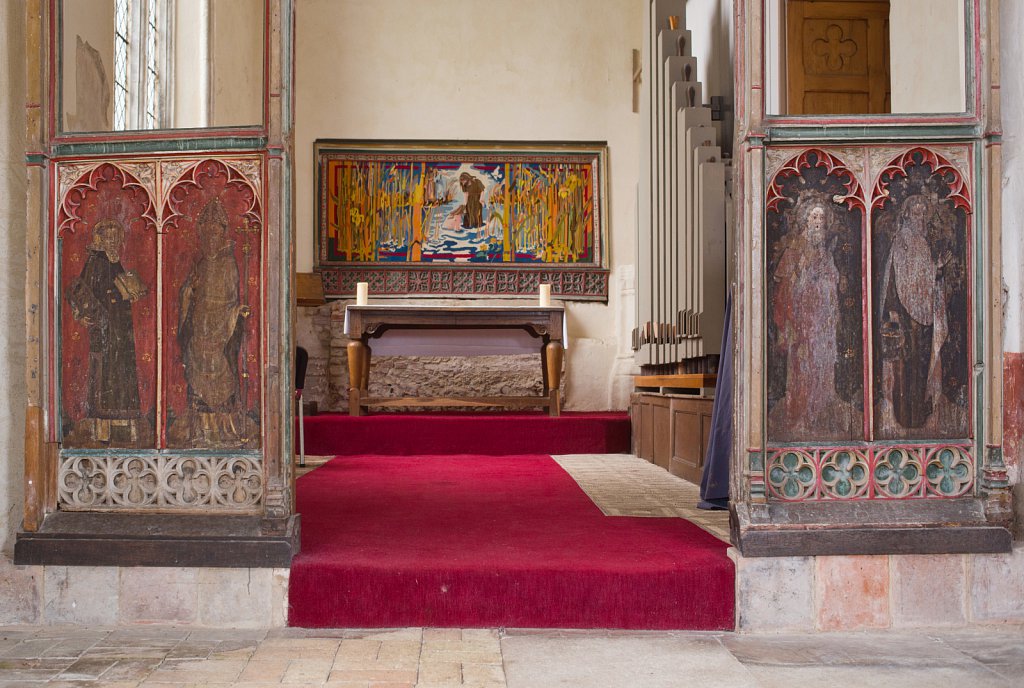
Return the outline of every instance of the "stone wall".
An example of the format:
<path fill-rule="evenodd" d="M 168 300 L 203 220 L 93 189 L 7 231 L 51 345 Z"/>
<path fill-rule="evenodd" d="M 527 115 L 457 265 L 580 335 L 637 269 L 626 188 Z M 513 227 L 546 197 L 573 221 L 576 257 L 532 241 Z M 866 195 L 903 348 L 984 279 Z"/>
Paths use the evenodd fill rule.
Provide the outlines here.
<path fill-rule="evenodd" d="M 4 603 L 9 607 L 6 616 L 12 623 L 83 624 L 108 626 L 156 623 L 203 627 L 263 628 L 285 626 L 287 621 L 288 569 L 167 568 L 151 567 L 28 566 L 0 568 L 0 592 L 14 582 L 20 594 Z"/>
<path fill-rule="evenodd" d="M 728 550 L 736 563 L 736 593 L 737 631 L 761 633 L 897 629 L 921 627 L 959 627 L 990 624 L 1024 624 L 1024 542 L 1007 554 L 888 555 L 753 558 L 741 557 L 735 549 Z"/>
<path fill-rule="evenodd" d="M 539 396 L 542 391 L 540 355 L 524 355 L 459 357 L 427 356 L 372 356 L 369 394 L 382 397 Z M 336 301 L 321 307 L 300 309 L 297 331 L 297 344 L 305 347 L 310 355 L 303 397 L 308 401 L 316 401 L 320 411 L 346 411 L 348 382 L 347 336 L 343 332 L 345 301 Z"/>

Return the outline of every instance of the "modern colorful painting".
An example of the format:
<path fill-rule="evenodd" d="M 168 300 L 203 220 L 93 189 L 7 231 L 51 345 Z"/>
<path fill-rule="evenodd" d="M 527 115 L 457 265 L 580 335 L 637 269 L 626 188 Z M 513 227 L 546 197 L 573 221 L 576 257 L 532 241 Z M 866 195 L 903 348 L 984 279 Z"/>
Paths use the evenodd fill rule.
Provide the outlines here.
<path fill-rule="evenodd" d="M 318 268 L 448 268 L 457 267 L 603 269 L 606 146 L 602 144 L 538 144 L 342 141 L 331 140 L 315 143 L 318 183 Z"/>

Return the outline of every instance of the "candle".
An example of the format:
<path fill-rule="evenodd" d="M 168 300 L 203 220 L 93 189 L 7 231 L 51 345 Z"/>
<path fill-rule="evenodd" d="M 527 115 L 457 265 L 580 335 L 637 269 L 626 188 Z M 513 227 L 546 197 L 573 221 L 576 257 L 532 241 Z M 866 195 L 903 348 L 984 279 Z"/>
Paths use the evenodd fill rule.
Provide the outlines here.
<path fill-rule="evenodd" d="M 540 284 L 539 299 L 539 303 L 540 307 L 551 307 L 551 284 Z"/>
<path fill-rule="evenodd" d="M 368 302 L 368 282 L 358 282 L 356 292 L 356 306 L 365 306 Z"/>

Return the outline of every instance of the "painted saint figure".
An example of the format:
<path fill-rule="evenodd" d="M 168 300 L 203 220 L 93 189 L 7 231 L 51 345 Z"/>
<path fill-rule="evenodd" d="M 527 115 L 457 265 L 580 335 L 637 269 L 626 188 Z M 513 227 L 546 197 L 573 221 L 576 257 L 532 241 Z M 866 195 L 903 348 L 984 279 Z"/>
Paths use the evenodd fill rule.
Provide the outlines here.
<path fill-rule="evenodd" d="M 461 225 L 464 230 L 483 226 L 483 207 L 481 198 L 485 188 L 481 180 L 467 172 L 462 172 L 459 177 L 459 184 L 465 196 L 465 203 L 454 210 L 449 216 L 461 215 Z"/>
<path fill-rule="evenodd" d="M 73 318 L 87 327 L 89 340 L 87 416 L 77 424 L 67 441 L 70 446 L 137 446 L 148 441 L 148 423 L 140 423 L 140 400 L 132 312 L 132 305 L 146 295 L 147 289 L 136 273 L 122 267 L 121 256 L 125 242 L 125 230 L 119 221 L 108 219 L 99 222 L 94 226 L 87 259 L 80 275 L 72 282 L 67 298 Z"/>
<path fill-rule="evenodd" d="M 255 438 L 256 431 L 243 399 L 244 382 L 240 374 L 239 357 L 244 331 L 244 319 L 250 315 L 250 308 L 240 302 L 238 265 L 235 257 L 234 242 L 230 239 L 227 213 L 219 200 L 214 199 L 205 206 L 196 220 L 200 254 L 181 290 L 178 335 L 187 386 L 187 414 L 176 419 L 169 432 L 172 445 L 193 447 L 242 447 Z"/>
<path fill-rule="evenodd" d="M 822 436 L 849 437 L 854 433 L 852 407 L 837 394 L 835 373 L 838 360 L 837 330 L 840 317 L 840 274 L 828 245 L 829 209 L 825 201 L 813 197 L 798 203 L 793 212 L 796 224 L 778 261 L 773 277 L 777 285 L 771 309 L 777 335 L 776 341 L 779 353 L 785 358 L 785 394 L 776 404 L 769 416 L 770 435 L 778 439 L 799 440 Z"/>
<path fill-rule="evenodd" d="M 942 348 L 947 340 L 948 332 L 945 269 L 953 257 L 948 250 L 934 257 L 929 241 L 929 222 L 933 219 L 932 205 L 923 194 L 908 196 L 900 210 L 892 242 L 882 273 L 878 319 L 881 339 L 882 377 L 880 420 L 883 432 L 892 433 L 897 428 L 925 428 L 942 403 Z"/>

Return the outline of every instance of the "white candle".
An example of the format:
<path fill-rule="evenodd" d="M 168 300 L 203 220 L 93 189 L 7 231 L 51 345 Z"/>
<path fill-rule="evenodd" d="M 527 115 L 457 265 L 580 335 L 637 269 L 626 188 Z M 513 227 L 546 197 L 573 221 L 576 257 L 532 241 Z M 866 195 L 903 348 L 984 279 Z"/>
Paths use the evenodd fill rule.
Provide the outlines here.
<path fill-rule="evenodd" d="M 364 306 L 368 304 L 368 282 L 358 282 L 356 292 L 356 306 Z"/>
<path fill-rule="evenodd" d="M 539 299 L 539 307 L 551 307 L 551 284 L 540 284 Z"/>

